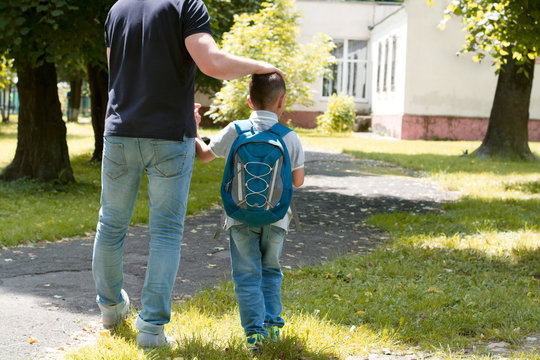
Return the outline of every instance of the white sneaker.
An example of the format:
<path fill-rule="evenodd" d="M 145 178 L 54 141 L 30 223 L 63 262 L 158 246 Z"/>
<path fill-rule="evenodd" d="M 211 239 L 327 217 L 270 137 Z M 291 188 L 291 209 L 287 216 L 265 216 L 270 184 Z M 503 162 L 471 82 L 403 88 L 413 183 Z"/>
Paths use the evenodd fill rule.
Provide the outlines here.
<path fill-rule="evenodd" d="M 110 329 L 122 322 L 128 317 L 130 309 L 130 304 L 129 297 L 123 288 L 121 291 L 122 297 L 125 300 L 120 303 L 112 306 L 110 306 L 99 304 L 97 305 L 100 307 L 103 326 L 106 329 Z"/>
<path fill-rule="evenodd" d="M 139 332 L 137 339 L 137 345 L 145 350 L 157 347 L 166 346 L 173 347 L 177 345 L 177 340 L 163 332 L 157 335 L 143 332 Z"/>

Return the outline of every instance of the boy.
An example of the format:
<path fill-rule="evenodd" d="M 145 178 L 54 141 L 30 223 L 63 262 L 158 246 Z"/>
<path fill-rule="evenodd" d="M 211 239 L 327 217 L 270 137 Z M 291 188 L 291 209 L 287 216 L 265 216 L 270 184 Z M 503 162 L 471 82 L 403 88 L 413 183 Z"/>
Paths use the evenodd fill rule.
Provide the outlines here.
<path fill-rule="evenodd" d="M 280 316 L 282 311 L 281 296 L 282 276 L 279 261 L 291 214 L 289 210 L 284 218 L 272 224 L 258 227 L 246 225 L 228 217 L 225 224 L 230 233 L 230 244 L 232 272 L 240 313 L 241 323 L 247 337 L 247 347 L 255 352 L 267 338 L 276 341 L 285 322 Z M 250 83 L 248 101 L 250 107 L 254 110 L 250 118 L 256 131 L 264 131 L 276 124 L 284 109 L 286 88 L 282 76 L 276 73 L 253 75 Z M 200 138 L 196 139 L 196 154 L 202 162 L 207 162 L 219 157 L 227 157 L 230 149 L 238 134 L 234 124 L 230 123 L 213 138 L 208 146 Z M 300 187 L 304 181 L 304 154 L 298 135 L 293 130 L 282 138 L 288 151 L 291 163 L 293 186 Z"/>

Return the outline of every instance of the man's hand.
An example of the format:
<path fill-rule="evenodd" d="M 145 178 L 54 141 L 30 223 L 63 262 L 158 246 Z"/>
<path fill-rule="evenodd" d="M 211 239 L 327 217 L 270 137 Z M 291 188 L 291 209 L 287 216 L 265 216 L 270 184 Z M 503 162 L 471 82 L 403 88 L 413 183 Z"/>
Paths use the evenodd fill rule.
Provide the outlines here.
<path fill-rule="evenodd" d="M 284 80 L 285 78 L 283 72 L 279 69 L 272 65 L 266 62 L 262 61 L 258 61 L 258 66 L 254 74 L 259 74 L 278 73 Z"/>
<path fill-rule="evenodd" d="M 201 108 L 201 104 L 197 103 L 195 103 L 194 106 L 194 114 L 196 122 L 196 126 L 198 130 L 201 120 L 201 116 L 199 113 L 199 109 Z"/>

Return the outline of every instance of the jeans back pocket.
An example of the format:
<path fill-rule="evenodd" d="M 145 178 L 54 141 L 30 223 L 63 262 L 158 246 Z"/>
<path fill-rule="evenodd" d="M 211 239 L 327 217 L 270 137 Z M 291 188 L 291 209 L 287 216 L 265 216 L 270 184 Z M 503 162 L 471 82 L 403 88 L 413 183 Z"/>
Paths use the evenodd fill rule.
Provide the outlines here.
<path fill-rule="evenodd" d="M 104 137 L 103 161 L 102 166 L 104 174 L 105 174 L 113 180 L 115 180 L 121 177 L 127 173 L 127 164 L 124 152 L 124 145 L 120 143 L 120 144 L 111 143 Z"/>
<path fill-rule="evenodd" d="M 182 173 L 186 157 L 185 146 L 182 142 L 168 141 L 156 141 L 152 143 L 154 151 L 155 161 L 155 169 L 162 175 L 166 177 L 172 177 Z"/>

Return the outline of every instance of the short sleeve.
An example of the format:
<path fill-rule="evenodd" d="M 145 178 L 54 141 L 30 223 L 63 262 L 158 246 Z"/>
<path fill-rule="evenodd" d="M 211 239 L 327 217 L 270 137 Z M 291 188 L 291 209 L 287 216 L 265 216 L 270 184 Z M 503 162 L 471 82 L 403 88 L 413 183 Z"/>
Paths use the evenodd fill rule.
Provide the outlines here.
<path fill-rule="evenodd" d="M 213 137 L 209 145 L 209 148 L 213 155 L 217 157 L 226 158 L 231 147 L 233 143 L 238 135 L 236 128 L 232 122 L 219 132 L 219 133 Z"/>
<path fill-rule="evenodd" d="M 304 153 L 299 136 L 295 132 L 291 132 L 290 135 L 287 135 L 288 138 L 286 142 L 287 150 L 288 148 L 292 171 L 298 170 L 299 169 L 304 168 Z"/>
<path fill-rule="evenodd" d="M 183 33 L 184 39 L 189 36 L 198 33 L 208 33 L 212 34 L 210 24 L 210 17 L 208 13 L 207 9 L 202 0 L 197 0 L 191 1 L 187 0 L 184 5 L 182 15 L 182 21 Z"/>

